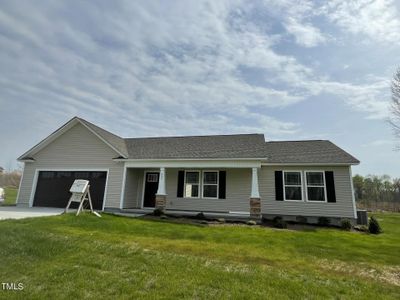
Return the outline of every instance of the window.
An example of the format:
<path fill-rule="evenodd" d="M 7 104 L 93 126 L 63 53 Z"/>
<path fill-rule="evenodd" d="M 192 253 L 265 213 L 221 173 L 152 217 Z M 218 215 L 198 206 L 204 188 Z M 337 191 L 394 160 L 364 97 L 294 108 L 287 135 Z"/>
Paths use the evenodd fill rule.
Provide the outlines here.
<path fill-rule="evenodd" d="M 147 176 L 147 182 L 158 182 L 158 174 L 156 173 L 148 173 Z"/>
<path fill-rule="evenodd" d="M 57 171 L 57 178 L 70 178 L 71 176 L 71 172 L 63 172 L 59 171 L 58 173 Z"/>
<path fill-rule="evenodd" d="M 199 197 L 200 183 L 200 172 L 198 171 L 186 171 L 185 176 L 185 197 L 188 198 L 197 198 Z"/>
<path fill-rule="evenodd" d="M 324 172 L 320 171 L 306 171 L 307 194 L 307 200 L 310 201 L 316 201 L 325 202 L 326 200 L 326 196 L 325 179 Z"/>
<path fill-rule="evenodd" d="M 302 201 L 302 177 L 301 172 L 297 171 L 284 171 L 284 200 L 287 201 Z"/>
<path fill-rule="evenodd" d="M 48 178 L 48 179 L 56 177 L 55 176 L 55 172 L 49 171 L 41 171 L 40 173 L 40 177 L 43 178 Z"/>
<path fill-rule="evenodd" d="M 218 172 L 216 171 L 204 171 L 203 174 L 203 198 L 218 198 Z"/>

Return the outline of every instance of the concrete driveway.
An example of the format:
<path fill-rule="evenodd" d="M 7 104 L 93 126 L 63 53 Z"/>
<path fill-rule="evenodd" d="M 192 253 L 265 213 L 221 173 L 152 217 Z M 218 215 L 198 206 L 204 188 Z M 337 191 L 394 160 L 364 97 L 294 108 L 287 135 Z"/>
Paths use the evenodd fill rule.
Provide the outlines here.
<path fill-rule="evenodd" d="M 0 206 L 0 220 L 9 219 L 21 219 L 25 218 L 38 217 L 49 216 L 60 215 L 65 210 L 61 208 L 49 208 L 35 207 L 29 208 L 25 207 L 7 206 Z"/>

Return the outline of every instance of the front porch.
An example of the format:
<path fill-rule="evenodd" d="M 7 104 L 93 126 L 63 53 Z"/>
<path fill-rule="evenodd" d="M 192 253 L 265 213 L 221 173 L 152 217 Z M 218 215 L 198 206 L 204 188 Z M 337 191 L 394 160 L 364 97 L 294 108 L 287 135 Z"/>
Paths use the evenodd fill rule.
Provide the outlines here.
<path fill-rule="evenodd" d="M 206 166 L 162 167 L 138 167 L 126 165 L 124 171 L 124 179 L 120 206 L 121 212 L 132 213 L 151 213 L 157 208 L 171 214 L 193 216 L 201 212 L 213 218 L 225 218 L 229 217 L 238 218 L 259 218 L 261 213 L 258 177 L 258 166 L 244 167 L 238 166 L 232 167 L 218 166 Z"/>

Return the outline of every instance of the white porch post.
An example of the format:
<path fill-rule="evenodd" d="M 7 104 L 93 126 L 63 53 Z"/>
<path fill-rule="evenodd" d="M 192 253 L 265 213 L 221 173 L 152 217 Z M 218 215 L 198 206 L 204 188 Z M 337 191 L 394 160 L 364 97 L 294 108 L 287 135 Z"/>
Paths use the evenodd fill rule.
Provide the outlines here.
<path fill-rule="evenodd" d="M 251 189 L 250 202 L 250 217 L 252 218 L 259 219 L 261 216 L 261 203 L 259 191 L 258 174 L 258 168 L 253 166 L 252 171 Z"/>
<path fill-rule="evenodd" d="M 167 197 L 166 190 L 166 184 L 165 182 L 166 178 L 165 171 L 165 167 L 160 167 L 159 179 L 158 188 L 156 195 L 156 201 L 155 206 L 156 208 L 161 210 L 164 211 L 166 207 L 166 195 Z"/>
<path fill-rule="evenodd" d="M 260 198 L 259 192 L 258 175 L 258 168 L 254 167 L 252 169 L 252 177 L 251 194 L 251 198 Z"/>
<path fill-rule="evenodd" d="M 165 174 L 165 169 L 164 167 L 160 167 L 159 182 L 158 186 L 157 195 L 166 195 L 166 191 Z"/>

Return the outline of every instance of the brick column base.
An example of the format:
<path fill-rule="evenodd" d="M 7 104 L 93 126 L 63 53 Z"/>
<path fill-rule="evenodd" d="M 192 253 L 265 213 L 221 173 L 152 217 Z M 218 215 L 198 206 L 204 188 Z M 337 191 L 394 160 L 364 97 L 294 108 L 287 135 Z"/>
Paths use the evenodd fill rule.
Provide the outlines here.
<path fill-rule="evenodd" d="M 250 198 L 250 217 L 253 218 L 260 218 L 261 216 L 261 203 L 260 198 Z"/>
<path fill-rule="evenodd" d="M 166 207 L 166 195 L 158 195 L 156 194 L 155 204 L 155 208 L 158 209 L 162 209 L 160 210 L 164 211 Z"/>

